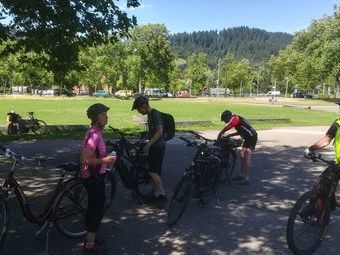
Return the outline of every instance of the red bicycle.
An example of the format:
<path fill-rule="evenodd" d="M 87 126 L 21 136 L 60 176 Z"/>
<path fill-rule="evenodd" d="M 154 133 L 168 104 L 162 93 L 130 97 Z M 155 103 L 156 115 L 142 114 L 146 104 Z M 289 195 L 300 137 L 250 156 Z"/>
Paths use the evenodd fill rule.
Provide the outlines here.
<path fill-rule="evenodd" d="M 315 155 L 310 158 L 314 161 L 321 161 L 325 163 L 329 166 L 319 177 L 319 182 L 315 184 L 311 190 L 306 192 L 299 197 L 290 213 L 287 225 L 286 234 L 287 243 L 289 247 L 294 254 L 301 254 L 306 255 L 314 253 L 321 244 L 327 232 L 330 220 L 330 213 L 337 207 L 339 207 L 334 194 L 340 178 L 339 167 L 335 162 L 322 159 L 320 155 L 316 156 Z"/>
<path fill-rule="evenodd" d="M 83 185 L 82 179 L 78 178 L 80 168 L 78 164 L 72 163 L 66 163 L 58 166 L 62 171 L 57 184 L 42 213 L 38 214 L 34 214 L 31 210 L 27 199 L 22 188 L 15 178 L 14 173 L 20 163 L 29 166 L 31 162 L 34 166 L 43 166 L 45 160 L 34 157 L 26 157 L 18 154 L 0 145 L 0 150 L 4 156 L 12 161 L 12 166 L 7 175 L 0 189 L 0 245 L 4 243 L 8 227 L 9 217 L 8 204 L 7 202 L 10 196 L 11 191 L 14 191 L 15 196 L 21 206 L 23 214 L 27 221 L 41 226 L 34 236 L 38 236 L 42 232 L 47 229 L 46 234 L 46 251 L 48 251 L 48 238 L 51 226 L 56 226 L 60 233 L 69 237 L 81 237 L 85 235 L 84 224 L 84 217 L 87 206 L 87 192 Z M 110 206 L 113 201 L 116 189 L 116 185 L 114 177 L 110 171 L 105 174 L 106 196 L 106 209 Z M 74 173 L 73 177 L 65 180 L 65 176 L 68 171 Z"/>

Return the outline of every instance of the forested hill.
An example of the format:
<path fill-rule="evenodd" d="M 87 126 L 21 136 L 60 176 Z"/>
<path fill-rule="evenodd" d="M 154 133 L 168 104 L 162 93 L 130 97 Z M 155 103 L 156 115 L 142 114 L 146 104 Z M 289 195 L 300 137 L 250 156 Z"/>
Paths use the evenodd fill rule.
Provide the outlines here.
<path fill-rule="evenodd" d="M 250 60 L 254 64 L 261 64 L 267 61 L 272 54 L 276 54 L 288 44 L 292 41 L 293 35 L 287 33 L 275 32 L 269 32 L 260 29 L 245 27 L 237 27 L 220 30 L 203 31 L 188 33 L 180 33 L 169 35 L 173 49 L 178 56 L 185 59 L 193 53 L 204 52 L 208 54 L 209 65 L 216 66 L 216 59 L 223 56 L 227 52 L 231 52 L 239 60 L 245 58 Z"/>

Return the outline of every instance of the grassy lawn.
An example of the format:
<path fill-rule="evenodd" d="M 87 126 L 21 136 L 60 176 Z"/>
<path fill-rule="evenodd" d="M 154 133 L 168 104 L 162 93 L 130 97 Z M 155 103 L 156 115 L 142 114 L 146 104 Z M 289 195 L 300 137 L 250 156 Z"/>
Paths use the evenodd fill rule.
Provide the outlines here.
<path fill-rule="evenodd" d="M 252 121 L 252 125 L 257 129 L 269 129 L 276 126 L 326 125 L 330 125 L 333 120 L 338 116 L 338 114 L 324 111 L 317 111 L 306 109 L 275 106 L 270 106 L 264 99 L 207 98 L 195 98 L 193 99 L 171 99 L 151 100 L 150 105 L 155 108 L 172 114 L 176 121 L 201 120 L 210 120 L 213 125 L 205 126 L 176 127 L 180 130 L 192 129 L 196 130 L 213 129 L 218 129 L 223 125 L 220 121 L 220 114 L 223 110 L 228 109 L 240 115 L 250 119 L 263 118 L 289 118 L 291 121 Z M 77 124 L 88 125 L 89 121 L 86 116 L 86 109 L 92 104 L 98 102 L 104 103 L 111 108 L 109 112 L 109 124 L 115 127 L 133 132 L 141 129 L 140 125 L 132 120 L 133 115 L 138 115 L 137 111 L 131 111 L 132 100 L 106 99 L 100 99 L 85 97 L 60 98 L 48 97 L 34 97 L 22 96 L 12 97 L 0 97 L 0 125 L 6 126 L 6 113 L 13 110 L 25 117 L 28 111 L 34 111 L 37 118 L 43 120 L 49 125 L 68 125 Z M 329 102 L 312 100 L 286 99 L 279 99 L 278 104 L 305 105 L 334 105 L 334 102 Z M 69 136 L 73 137 L 78 135 L 74 132 L 70 133 L 66 132 L 63 134 L 57 134 L 57 137 Z M 49 136 L 55 136 L 49 133 Z"/>

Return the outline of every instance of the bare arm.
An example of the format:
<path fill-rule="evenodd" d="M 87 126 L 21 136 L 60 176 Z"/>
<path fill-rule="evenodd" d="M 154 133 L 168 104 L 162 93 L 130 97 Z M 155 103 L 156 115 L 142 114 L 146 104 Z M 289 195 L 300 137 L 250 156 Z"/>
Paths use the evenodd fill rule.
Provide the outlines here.
<path fill-rule="evenodd" d="M 313 148 L 311 149 L 318 150 L 324 148 L 330 144 L 330 143 L 333 139 L 334 138 L 330 136 L 326 134 L 326 135 L 316 142 L 311 146 Z"/>
<path fill-rule="evenodd" d="M 110 163 L 115 161 L 116 157 L 117 156 L 108 156 L 101 158 L 96 158 L 96 155 L 94 151 L 90 149 L 86 148 L 85 147 L 81 154 L 81 164 L 94 165 L 106 163 Z"/>

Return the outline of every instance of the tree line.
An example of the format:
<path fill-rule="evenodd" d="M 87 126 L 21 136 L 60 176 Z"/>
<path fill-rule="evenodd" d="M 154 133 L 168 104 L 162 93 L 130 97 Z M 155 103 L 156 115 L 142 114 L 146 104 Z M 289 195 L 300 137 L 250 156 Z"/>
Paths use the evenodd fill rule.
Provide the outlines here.
<path fill-rule="evenodd" d="M 166 26 L 159 24 L 150 24 L 143 26 L 136 26 L 136 17 L 129 17 L 122 11 L 108 4 L 107 9 L 101 1 L 91 1 L 92 5 L 85 9 L 80 5 L 61 5 L 67 2 L 61 1 L 59 6 L 48 6 L 44 8 L 33 4 L 41 1 L 17 1 L 33 12 L 26 11 L 21 13 L 11 5 L 12 1 L 0 1 L 6 11 L 14 16 L 12 27 L 0 26 L 1 43 L 0 48 L 0 81 L 4 91 L 8 91 L 12 85 L 25 85 L 34 88 L 46 88 L 52 85 L 69 88 L 81 84 L 91 91 L 104 87 L 113 92 L 120 89 L 142 90 L 146 87 L 161 87 L 173 92 L 181 90 L 189 90 L 194 94 L 200 94 L 204 89 L 214 87 L 229 88 L 236 94 L 250 94 L 263 93 L 274 88 L 291 92 L 296 88 L 307 90 L 319 90 L 322 85 L 331 86 L 333 90 L 337 90 L 339 84 L 340 44 L 340 9 L 335 5 L 333 14 L 314 21 L 309 27 L 295 34 L 293 38 L 283 33 L 267 33 L 262 30 L 244 27 L 217 31 L 200 32 L 188 34 L 169 35 Z M 73 19 L 81 14 L 91 18 L 89 22 Z M 45 22 L 34 23 L 35 16 L 38 12 L 42 9 L 38 21 L 45 17 Z M 54 10 L 64 10 L 64 19 L 58 19 L 59 12 Z M 138 1 L 127 1 L 128 6 L 138 6 Z M 111 20 L 103 20 L 106 12 L 110 13 Z M 63 22 L 70 23 L 71 32 Z M 33 24 L 24 24 L 29 20 Z M 10 28 L 12 33 L 5 33 Z M 16 35 L 13 31 L 20 31 Z"/>

